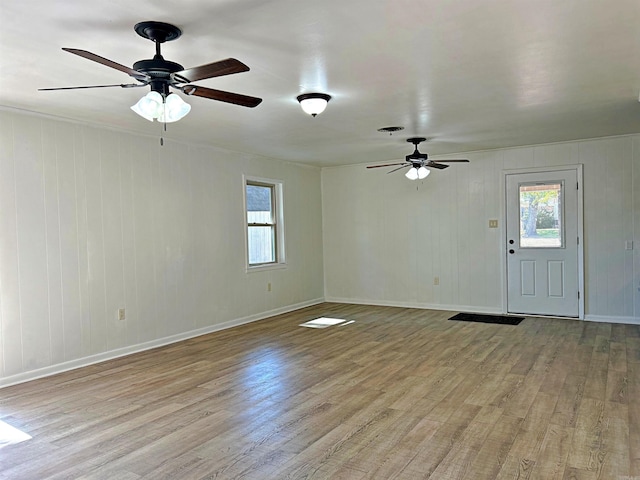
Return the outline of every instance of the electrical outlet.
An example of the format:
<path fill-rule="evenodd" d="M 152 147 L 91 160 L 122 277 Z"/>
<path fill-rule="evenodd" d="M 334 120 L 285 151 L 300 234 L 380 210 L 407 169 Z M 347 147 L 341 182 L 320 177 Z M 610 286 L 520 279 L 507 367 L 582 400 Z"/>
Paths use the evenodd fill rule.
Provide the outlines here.
<path fill-rule="evenodd" d="M 434 280 L 433 284 L 436 285 L 436 286 L 440 284 L 439 278 L 437 275 L 435 278 L 434 276 Z"/>
<path fill-rule="evenodd" d="M 124 308 L 120 308 L 119 310 L 118 308 L 118 320 L 122 321 L 126 319 L 125 310 Z"/>
<path fill-rule="evenodd" d="M 271 292 L 272 288 L 270 281 L 267 285 L 267 291 L 270 292 Z"/>
<path fill-rule="evenodd" d="M 489 228 L 498 228 L 498 220 L 496 219 L 490 219 L 489 222 Z"/>

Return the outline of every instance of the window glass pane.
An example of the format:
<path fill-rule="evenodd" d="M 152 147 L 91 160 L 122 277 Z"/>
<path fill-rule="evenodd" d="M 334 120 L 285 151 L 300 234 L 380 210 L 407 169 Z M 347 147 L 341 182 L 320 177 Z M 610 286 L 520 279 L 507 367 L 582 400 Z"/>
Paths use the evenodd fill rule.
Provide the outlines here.
<path fill-rule="evenodd" d="M 558 183 L 549 184 L 520 185 L 519 191 L 520 213 L 520 248 L 559 248 L 564 246 L 562 219 L 562 184 Z"/>
<path fill-rule="evenodd" d="M 248 247 L 249 265 L 267 263 L 272 263 L 276 261 L 275 252 L 275 228 L 271 226 L 248 226 Z"/>
<path fill-rule="evenodd" d="M 272 186 L 246 185 L 246 191 L 247 213 L 249 223 L 272 223 Z"/>

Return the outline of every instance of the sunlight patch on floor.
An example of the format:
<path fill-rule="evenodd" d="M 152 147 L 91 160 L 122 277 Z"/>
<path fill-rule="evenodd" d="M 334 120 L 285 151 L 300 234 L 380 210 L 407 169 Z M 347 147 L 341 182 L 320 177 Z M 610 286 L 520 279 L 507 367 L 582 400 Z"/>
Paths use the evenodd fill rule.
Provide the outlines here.
<path fill-rule="evenodd" d="M 9 445 L 19 443 L 28 440 L 32 438 L 31 436 L 12 426 L 0 420 L 0 449 L 4 447 Z"/>
<path fill-rule="evenodd" d="M 299 326 L 311 328 L 325 328 L 336 325 L 342 326 L 354 323 L 354 321 L 348 321 L 344 319 L 330 318 L 326 317 L 322 317 L 317 319 L 312 320 L 299 325 Z"/>

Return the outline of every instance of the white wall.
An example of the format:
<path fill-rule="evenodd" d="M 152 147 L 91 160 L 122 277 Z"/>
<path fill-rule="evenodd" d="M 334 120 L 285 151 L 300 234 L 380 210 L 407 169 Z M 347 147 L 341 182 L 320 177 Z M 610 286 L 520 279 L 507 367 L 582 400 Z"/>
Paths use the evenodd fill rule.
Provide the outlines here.
<path fill-rule="evenodd" d="M 206 147 L 190 146 L 166 140 L 161 148 L 158 139 L 91 127 L 10 111 L 0 111 L 0 386 L 250 320 L 320 301 L 323 295 L 320 170 Z M 246 273 L 244 247 L 243 174 L 277 179 L 284 181 L 285 232 L 288 264 L 286 269 Z M 126 321 L 117 320 L 117 309 L 126 307 Z"/>
<path fill-rule="evenodd" d="M 326 300 L 491 312 L 503 312 L 503 230 L 487 228 L 489 219 L 498 219 L 503 227 L 502 169 L 579 164 L 584 164 L 585 288 L 585 319 L 640 323 L 640 135 L 611 138 L 480 152 L 463 155 L 472 163 L 452 165 L 449 169 L 433 172 L 423 183 L 407 181 L 401 171 L 387 175 L 388 168 L 368 169 L 361 165 L 323 169 L 322 176 L 325 294 Z M 633 251 L 625 250 L 625 241 L 635 241 Z M 433 285 L 436 275 L 440 281 L 440 286 Z"/>
<path fill-rule="evenodd" d="M 502 219 L 501 169 L 583 163 L 584 167 L 586 318 L 640 323 L 640 135 L 482 152 L 468 155 L 472 163 L 432 173 L 423 183 L 409 182 L 399 173 L 386 176 L 386 169 L 368 170 L 362 165 L 320 169 L 206 147 L 171 142 L 160 148 L 158 139 L 86 126 L 5 110 L 0 112 L 0 386 L 5 385 L 322 301 L 324 294 L 328 300 L 495 312 L 502 311 L 501 229 L 488 229 L 488 219 Z M 245 272 L 242 174 L 284 180 L 287 269 L 250 273 Z M 117 320 L 117 309 L 126 308 L 126 321 Z M 634 251 L 623 250 L 626 240 L 634 240 Z M 440 286 L 433 286 L 433 277 L 439 276 Z"/>

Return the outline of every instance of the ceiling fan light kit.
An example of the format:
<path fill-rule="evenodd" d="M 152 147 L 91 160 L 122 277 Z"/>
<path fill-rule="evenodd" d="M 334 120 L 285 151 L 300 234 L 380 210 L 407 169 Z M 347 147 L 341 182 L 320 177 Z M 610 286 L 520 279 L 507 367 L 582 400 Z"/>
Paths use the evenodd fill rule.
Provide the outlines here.
<path fill-rule="evenodd" d="M 85 50 L 65 48 L 63 50 L 127 74 L 139 83 L 127 84 L 83 86 L 78 87 L 47 88 L 39 90 L 61 90 L 114 87 L 128 88 L 149 86 L 151 91 L 130 108 L 139 115 L 150 121 L 157 120 L 164 123 L 171 123 L 179 120 L 188 114 L 191 108 L 178 94 L 172 93 L 171 89 L 179 91 L 186 95 L 205 98 L 252 108 L 260 104 L 263 99 L 189 84 L 200 80 L 248 71 L 249 67 L 234 58 L 230 58 L 188 69 L 175 62 L 165 60 L 161 53 L 161 44 L 179 38 L 183 32 L 177 27 L 164 22 L 149 21 L 136 24 L 134 29 L 138 35 L 155 43 L 156 50 L 154 58 L 137 61 L 130 68 Z"/>
<path fill-rule="evenodd" d="M 178 94 L 171 93 L 165 97 L 155 91 L 151 91 L 144 96 L 134 105 L 130 108 L 137 114 L 150 121 L 158 120 L 163 123 L 171 123 L 180 120 L 190 112 L 191 106 L 182 100 Z"/>
<path fill-rule="evenodd" d="M 301 106 L 304 112 L 314 117 L 323 112 L 326 108 L 331 96 L 327 94 L 321 93 L 306 93 L 298 96 L 297 99 Z"/>
<path fill-rule="evenodd" d="M 422 180 L 428 177 L 431 172 L 427 167 L 421 166 L 417 164 L 411 167 L 404 175 L 406 177 L 410 180 Z"/>
<path fill-rule="evenodd" d="M 425 178 L 430 174 L 430 170 L 423 166 L 414 165 L 406 172 L 405 177 L 411 180 L 416 180 L 420 179 L 421 180 Z"/>

